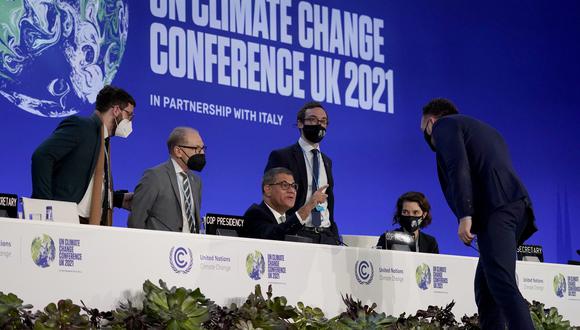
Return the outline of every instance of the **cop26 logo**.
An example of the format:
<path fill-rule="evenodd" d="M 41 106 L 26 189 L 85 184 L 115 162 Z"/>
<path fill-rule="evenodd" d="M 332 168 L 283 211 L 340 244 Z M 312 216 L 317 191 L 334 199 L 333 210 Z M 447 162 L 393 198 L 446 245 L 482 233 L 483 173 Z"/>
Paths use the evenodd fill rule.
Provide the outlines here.
<path fill-rule="evenodd" d="M 179 273 L 185 274 L 189 273 L 192 268 L 193 264 L 193 254 L 189 248 L 179 247 L 172 247 L 170 251 L 169 259 L 170 265 L 174 272 Z"/>
<path fill-rule="evenodd" d="M 374 269 L 373 265 L 371 261 L 364 260 L 360 260 L 355 263 L 355 276 L 359 284 L 363 284 L 368 285 L 372 282 L 374 275 Z"/>
<path fill-rule="evenodd" d="M 116 75 L 126 48 L 129 15 L 128 0 L 13 0 L 0 2 L 0 24 L 2 33 L 0 35 L 0 95 L 17 107 L 32 114 L 44 117 L 63 117 L 75 114 L 94 103 L 97 95 L 104 85 L 110 84 Z"/>
<path fill-rule="evenodd" d="M 560 273 L 553 278 L 553 287 L 555 295 L 561 298 L 565 296 L 566 290 L 566 283 L 564 275 Z"/>
<path fill-rule="evenodd" d="M 419 288 L 423 290 L 427 290 L 431 284 L 432 280 L 431 272 L 430 268 L 427 264 L 423 263 L 417 267 L 416 270 L 416 282 Z"/>

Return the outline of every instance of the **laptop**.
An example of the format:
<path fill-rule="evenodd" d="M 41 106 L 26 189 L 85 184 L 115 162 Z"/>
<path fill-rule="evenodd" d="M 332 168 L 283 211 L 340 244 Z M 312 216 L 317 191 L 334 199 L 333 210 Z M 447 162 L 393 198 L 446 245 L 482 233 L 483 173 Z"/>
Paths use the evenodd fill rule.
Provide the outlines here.
<path fill-rule="evenodd" d="M 24 217 L 27 220 L 31 220 L 50 221 L 62 223 L 70 223 L 79 224 L 79 217 L 76 203 L 70 202 L 36 199 L 22 197 L 22 202 Z"/>

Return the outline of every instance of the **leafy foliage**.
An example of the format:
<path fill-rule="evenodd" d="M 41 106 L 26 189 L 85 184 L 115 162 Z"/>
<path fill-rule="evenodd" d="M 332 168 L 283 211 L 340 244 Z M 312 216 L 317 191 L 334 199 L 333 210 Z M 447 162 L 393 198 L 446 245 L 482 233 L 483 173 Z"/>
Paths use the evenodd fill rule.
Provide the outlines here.
<path fill-rule="evenodd" d="M 386 317 L 385 313 L 378 313 L 374 310 L 377 306 L 375 302 L 370 306 L 362 304 L 361 300 L 356 300 L 347 294 L 341 298 L 347 307 L 347 310 L 339 315 L 336 325 L 338 329 L 383 329 L 395 323 L 397 319 L 391 316 Z"/>
<path fill-rule="evenodd" d="M 571 327 L 569 321 L 563 319 L 563 316 L 559 314 L 557 309 L 554 307 L 549 308 L 545 308 L 544 304 L 534 300 L 530 306 L 530 312 L 534 325 L 537 330 L 550 330 L 579 329 L 579 327 Z"/>
<path fill-rule="evenodd" d="M 167 329 L 197 329 L 201 328 L 201 324 L 209 319 L 209 311 L 206 305 L 207 301 L 204 295 L 200 292 L 199 288 L 193 291 L 182 287 L 179 288 L 173 287 L 170 290 L 162 280 L 159 281 L 161 287 L 158 287 L 148 280 L 143 284 L 143 288 L 145 295 L 145 299 L 143 303 L 143 310 L 149 319 L 156 320 Z"/>
<path fill-rule="evenodd" d="M 206 329 L 279 330 L 390 329 L 418 329 L 422 330 L 439 329 L 457 329 L 474 330 L 479 329 L 479 315 L 463 316 L 460 323 L 456 320 L 452 310 L 455 305 L 454 300 L 444 307 L 430 306 L 425 310 L 419 310 L 413 315 L 402 314 L 398 317 L 390 316 L 377 312 L 375 303 L 369 306 L 347 294 L 342 299 L 346 308 L 344 312 L 334 318 L 328 319 L 320 308 L 308 306 L 299 301 L 296 306 L 289 305 L 285 296 L 274 297 L 270 285 L 264 297 L 260 285 L 256 285 L 254 290 L 241 306 L 221 307 L 205 297 L 199 289 L 192 290 L 181 287 L 169 287 L 161 279 L 158 286 L 149 281 L 143 283 L 144 298 L 141 307 L 137 307 L 130 300 L 120 304 L 114 311 L 101 311 L 89 308 L 81 301 L 82 307 L 74 304 L 68 299 L 49 304 L 44 309 L 33 314 L 31 305 L 23 305 L 23 301 L 13 294 L 0 293 L 0 329 L 91 329 L 101 328 L 142 330 L 143 329 Z M 555 330 L 580 328 L 571 326 L 555 308 L 545 308 L 544 304 L 535 301 L 528 306 L 536 329 Z"/>
<path fill-rule="evenodd" d="M 22 305 L 23 301 L 15 295 L 11 293 L 7 294 L 7 295 L 0 291 L 0 329 L 19 329 L 23 327 L 32 327 L 33 323 L 32 321 L 33 317 L 32 313 L 28 310 L 34 306 L 30 305 Z"/>
<path fill-rule="evenodd" d="M 43 311 L 39 311 L 36 315 L 36 320 L 34 324 L 34 329 L 56 329 L 54 328 L 63 329 L 88 328 L 90 324 L 89 317 L 80 313 L 81 307 L 75 304 L 69 299 L 59 300 L 57 304 L 51 303 L 46 306 Z"/>

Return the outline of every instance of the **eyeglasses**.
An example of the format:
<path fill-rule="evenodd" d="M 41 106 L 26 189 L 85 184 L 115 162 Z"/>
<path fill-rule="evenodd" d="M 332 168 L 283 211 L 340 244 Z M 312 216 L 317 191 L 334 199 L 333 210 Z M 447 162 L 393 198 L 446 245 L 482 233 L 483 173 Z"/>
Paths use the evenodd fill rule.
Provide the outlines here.
<path fill-rule="evenodd" d="M 201 153 L 203 151 L 205 153 L 207 149 L 207 146 L 191 146 L 179 145 L 179 147 L 183 148 L 192 149 L 197 154 Z"/>
<path fill-rule="evenodd" d="M 329 123 L 327 118 L 324 118 L 320 119 L 314 116 L 308 116 L 310 117 L 306 117 L 303 121 L 304 123 L 327 126 L 328 124 Z"/>
<path fill-rule="evenodd" d="M 282 188 L 281 189 L 285 191 L 291 189 L 289 188 L 293 188 L 296 192 L 298 188 L 298 184 L 296 183 L 289 183 L 285 181 L 281 181 L 281 182 L 270 184 L 267 186 L 278 185 Z"/>
<path fill-rule="evenodd" d="M 134 112 L 135 111 L 131 112 L 125 109 L 121 109 L 121 111 L 126 112 L 128 114 L 128 118 L 131 122 L 133 119 L 135 115 Z"/>

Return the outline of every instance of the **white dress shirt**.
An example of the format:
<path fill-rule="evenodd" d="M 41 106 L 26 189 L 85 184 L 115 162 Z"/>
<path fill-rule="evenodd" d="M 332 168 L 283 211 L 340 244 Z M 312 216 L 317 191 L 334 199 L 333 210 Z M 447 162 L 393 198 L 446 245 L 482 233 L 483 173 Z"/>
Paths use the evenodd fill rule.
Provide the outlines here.
<path fill-rule="evenodd" d="M 318 149 L 319 167 L 320 165 L 319 171 L 318 188 L 328 184 L 328 179 L 319 144 L 315 147 L 311 145 L 301 137 L 298 142 L 302 149 L 305 160 L 307 173 L 307 180 L 308 184 L 306 197 L 306 201 L 309 200 L 315 191 L 312 190 L 313 172 L 312 166 L 313 164 L 313 158 L 312 149 Z M 321 205 L 325 208 L 321 213 L 321 223 L 320 227 L 326 228 L 330 228 L 330 216 L 328 208 L 328 200 Z M 305 221 L 305 225 L 312 227 L 311 216 L 310 214 Z"/>
<path fill-rule="evenodd" d="M 286 216 L 285 214 L 281 214 L 274 209 L 267 203 L 264 200 L 264 204 L 267 206 L 274 216 L 278 224 L 284 223 L 286 220 Z M 296 214 L 297 218 L 302 225 L 306 224 L 305 223 L 305 221 L 301 219 L 301 218 L 297 211 L 295 214 Z"/>
<path fill-rule="evenodd" d="M 94 175 L 95 171 L 93 170 L 89 184 L 81 201 L 77 205 L 77 209 L 79 216 L 86 218 L 90 218 L 90 210 L 92 198 L 92 191 L 94 183 Z M 102 205 L 105 191 L 105 187 L 104 172 L 103 174 L 103 178 L 101 200 Z M 102 125 L 104 139 L 109 138 L 108 130 L 105 125 Z M 109 195 L 109 207 L 112 208 L 113 199 L 111 195 L 111 191 L 107 188 L 107 192 Z M 105 147 L 105 156 L 108 162 L 109 157 L 107 149 Z M 110 171 L 108 171 L 109 177 L 109 183 L 110 181 Z"/>

